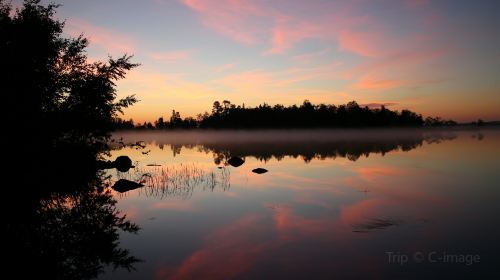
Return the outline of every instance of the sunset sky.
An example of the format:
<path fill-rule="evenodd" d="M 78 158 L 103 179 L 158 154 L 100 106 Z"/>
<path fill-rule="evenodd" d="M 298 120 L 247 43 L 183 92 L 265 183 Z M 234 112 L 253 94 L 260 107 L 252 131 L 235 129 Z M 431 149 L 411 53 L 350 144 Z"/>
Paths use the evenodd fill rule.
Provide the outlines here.
<path fill-rule="evenodd" d="M 348 1 L 234 0 L 85 0 L 59 0 L 63 5 L 58 10 L 57 17 L 66 20 L 65 34 L 73 36 L 83 33 L 91 41 L 88 54 L 92 60 L 105 59 L 108 54 L 116 57 L 124 53 L 134 54 L 134 62 L 142 63 L 140 67 L 132 71 L 118 85 L 119 96 L 134 94 L 142 101 L 126 111 L 124 118 L 133 118 L 136 122 L 153 121 L 161 116 L 168 118 L 174 108 L 184 117 L 210 110 L 214 100 L 229 100 L 233 103 L 254 106 L 262 103 L 291 105 L 300 104 L 305 98 L 314 103 L 345 103 L 354 99 L 361 104 L 385 104 L 392 109 L 412 109 L 424 115 L 436 115 L 461 121 L 468 121 L 477 119 L 500 120 L 500 1 L 442 0 L 355 0 Z M 13 1 L 18 6 L 20 1 Z"/>

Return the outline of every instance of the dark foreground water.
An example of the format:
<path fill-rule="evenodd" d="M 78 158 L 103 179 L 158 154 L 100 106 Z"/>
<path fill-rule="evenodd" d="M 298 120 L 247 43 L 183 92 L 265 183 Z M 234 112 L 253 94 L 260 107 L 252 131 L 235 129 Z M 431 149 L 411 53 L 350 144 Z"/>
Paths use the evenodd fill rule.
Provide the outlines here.
<path fill-rule="evenodd" d="M 135 265 L 137 271 L 109 270 L 101 279 L 433 279 L 493 279 L 498 276 L 500 223 L 500 130 L 484 129 L 478 130 L 297 131 L 173 132 L 116 133 L 115 149 L 111 156 L 127 155 L 135 161 L 135 168 L 126 173 L 110 171 L 112 182 L 122 178 L 143 183 L 144 187 L 123 193 L 114 192 L 118 208 L 142 229 L 136 234 L 121 234 L 121 246 L 143 261 Z M 237 168 L 226 163 L 233 156 L 241 157 L 245 162 Z M 262 174 L 251 172 L 256 168 L 265 168 L 269 172 Z"/>

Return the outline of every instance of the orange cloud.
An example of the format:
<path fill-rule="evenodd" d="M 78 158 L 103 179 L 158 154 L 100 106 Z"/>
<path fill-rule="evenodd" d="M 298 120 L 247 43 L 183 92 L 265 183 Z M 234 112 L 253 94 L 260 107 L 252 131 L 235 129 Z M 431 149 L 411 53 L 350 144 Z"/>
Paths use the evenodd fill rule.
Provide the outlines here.
<path fill-rule="evenodd" d="M 287 69 L 275 71 L 254 70 L 230 74 L 213 81 L 213 83 L 222 85 L 226 87 L 230 88 L 234 91 L 239 92 L 243 91 L 252 93 L 281 91 L 286 91 L 290 92 L 289 86 L 303 81 L 324 80 L 330 80 L 341 75 L 337 74 L 340 63 L 333 63 L 312 67 L 295 67 Z"/>
<path fill-rule="evenodd" d="M 75 18 L 66 20 L 65 32 L 74 37 L 76 37 L 83 33 L 84 37 L 88 38 L 91 46 L 96 45 L 109 53 L 120 55 L 125 53 L 132 54 L 135 49 L 135 43 L 133 39 L 126 35 L 118 33 L 116 31 L 103 28 L 81 19 Z"/>

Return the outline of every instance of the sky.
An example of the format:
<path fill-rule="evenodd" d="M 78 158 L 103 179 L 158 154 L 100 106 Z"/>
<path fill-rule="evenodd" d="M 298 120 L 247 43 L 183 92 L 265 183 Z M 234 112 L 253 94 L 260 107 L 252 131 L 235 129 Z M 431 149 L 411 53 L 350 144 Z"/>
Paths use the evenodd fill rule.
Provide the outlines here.
<path fill-rule="evenodd" d="M 173 109 L 180 112 L 182 117 L 193 116 L 211 110 L 213 102 L 227 100 L 234 104 L 249 106 L 264 104 L 301 104 L 306 98 L 313 103 L 342 104 L 354 100 L 363 105 L 375 106 L 383 104 L 394 110 L 409 109 L 427 116 L 439 116 L 460 121 L 483 120 L 500 120 L 500 0 L 354 0 L 346 1 L 324 0 L 140 0 L 58 0 L 61 5 L 55 17 L 66 21 L 65 36 L 77 36 L 83 33 L 90 41 L 88 55 L 90 60 L 105 60 L 109 55 L 116 57 L 126 53 L 134 55 L 133 61 L 141 64 L 117 84 L 119 98 L 133 93 L 141 101 L 125 111 L 124 119 L 133 118 L 135 122 L 153 121 L 161 116 L 169 118 Z"/>

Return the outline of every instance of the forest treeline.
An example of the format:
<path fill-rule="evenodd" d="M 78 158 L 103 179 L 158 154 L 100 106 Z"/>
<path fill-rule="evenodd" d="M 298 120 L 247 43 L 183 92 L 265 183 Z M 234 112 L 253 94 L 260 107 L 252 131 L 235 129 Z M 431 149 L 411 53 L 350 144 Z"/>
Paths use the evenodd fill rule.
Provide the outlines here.
<path fill-rule="evenodd" d="M 421 114 L 406 109 L 399 111 L 389 109 L 384 106 L 374 109 L 367 106 L 361 106 L 355 101 L 340 105 L 326 104 L 314 104 L 306 100 L 300 105 L 285 106 L 280 104 L 272 106 L 265 103 L 255 107 L 247 107 L 233 104 L 225 99 L 223 102 L 215 101 L 210 113 L 198 114 L 196 118 L 188 117 L 183 119 L 178 111 L 173 110 L 169 119 L 159 117 L 154 123 L 146 122 L 136 125 L 132 119 L 128 120 L 116 119 L 115 123 L 118 129 L 173 129 L 182 128 L 186 129 L 199 128 L 326 128 L 359 127 L 409 127 L 432 126 L 452 126 L 458 124 L 452 120 L 444 120 L 439 117 L 428 117 L 424 119 Z"/>

